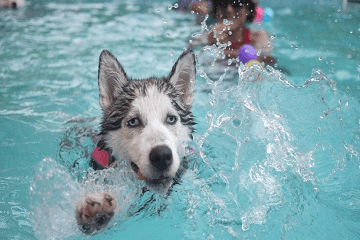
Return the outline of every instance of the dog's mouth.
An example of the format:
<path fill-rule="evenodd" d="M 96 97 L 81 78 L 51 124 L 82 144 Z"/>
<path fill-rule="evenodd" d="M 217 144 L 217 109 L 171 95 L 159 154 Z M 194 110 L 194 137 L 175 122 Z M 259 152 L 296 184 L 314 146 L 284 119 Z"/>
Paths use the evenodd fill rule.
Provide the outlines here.
<path fill-rule="evenodd" d="M 155 179 L 147 179 L 147 183 L 148 182 L 153 185 L 158 185 L 165 184 L 171 179 L 168 177 L 163 177 L 162 175 L 162 177 Z"/>
<path fill-rule="evenodd" d="M 131 162 L 131 167 L 133 170 L 137 175 L 138 179 L 142 181 L 142 180 L 146 179 L 145 178 L 141 172 L 139 168 L 135 163 Z"/>
<path fill-rule="evenodd" d="M 171 182 L 172 178 L 164 176 L 161 176 L 157 178 L 153 178 L 153 179 L 145 177 L 141 172 L 139 168 L 135 163 L 131 162 L 131 167 L 136 174 L 139 180 L 144 181 L 148 186 L 158 188 L 166 187 Z"/>

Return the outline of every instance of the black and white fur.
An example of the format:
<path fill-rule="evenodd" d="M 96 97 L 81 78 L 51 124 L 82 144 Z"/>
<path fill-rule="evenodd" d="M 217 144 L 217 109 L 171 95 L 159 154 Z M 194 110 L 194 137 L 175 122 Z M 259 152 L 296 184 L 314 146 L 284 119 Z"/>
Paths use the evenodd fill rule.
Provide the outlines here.
<path fill-rule="evenodd" d="M 110 149 L 115 161 L 128 161 L 138 179 L 143 181 L 149 190 L 160 195 L 166 193 L 181 169 L 180 165 L 184 158 L 185 154 L 184 144 L 192 139 L 194 120 L 191 111 L 196 73 L 195 55 L 191 49 L 183 52 L 174 65 L 168 77 L 159 78 L 155 77 L 144 79 L 130 79 L 116 58 L 105 49 L 100 55 L 98 76 L 99 92 L 99 100 L 103 113 L 100 136 L 104 140 L 105 148 Z M 84 232 L 88 233 L 105 225 L 113 215 L 111 209 L 115 210 L 116 202 L 110 194 L 97 195 L 86 195 L 83 203 L 78 206 L 76 214 L 78 223 Z M 102 204 L 105 210 L 106 214 L 102 212 Z"/>

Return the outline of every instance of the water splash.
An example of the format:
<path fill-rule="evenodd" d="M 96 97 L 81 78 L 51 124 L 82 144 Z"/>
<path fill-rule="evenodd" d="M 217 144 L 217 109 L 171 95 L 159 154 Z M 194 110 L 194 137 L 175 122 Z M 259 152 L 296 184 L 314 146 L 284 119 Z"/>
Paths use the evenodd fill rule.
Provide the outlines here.
<path fill-rule="evenodd" d="M 31 216 L 30 216 L 34 231 L 36 237 L 40 239 L 58 239 L 67 238 L 71 236 L 78 235 L 79 231 L 76 227 L 77 225 L 74 212 L 76 208 L 75 203 L 80 200 L 78 196 L 81 196 L 82 191 L 80 187 L 70 176 L 62 166 L 52 159 L 44 159 L 40 164 L 30 188 L 30 202 Z"/>
<path fill-rule="evenodd" d="M 106 192 L 114 196 L 118 204 L 114 219 L 111 221 L 106 229 L 117 224 L 125 219 L 129 213 L 130 207 L 134 202 L 135 196 L 139 197 L 139 190 L 142 187 L 135 183 L 134 175 L 131 171 L 129 166 L 119 166 L 119 171 L 112 168 L 99 171 L 88 170 L 83 176 L 81 181 L 72 178 L 66 168 L 53 159 L 46 158 L 39 164 L 30 188 L 30 198 L 31 220 L 35 236 L 39 239 L 62 239 L 72 237 L 81 236 L 82 234 L 77 225 L 75 210 L 77 206 L 83 199 L 84 194 L 93 193 L 102 193 Z M 126 164 L 125 161 L 119 164 Z"/>
<path fill-rule="evenodd" d="M 270 228 L 275 221 L 267 222 L 271 216 L 281 214 L 274 209 L 281 209 L 288 217 L 295 211 L 305 211 L 301 202 L 291 199 L 312 197 L 316 199 L 319 192 L 328 189 L 327 185 L 333 182 L 332 176 L 346 167 L 350 155 L 357 169 L 359 168 L 358 145 L 348 144 L 349 139 L 357 138 L 353 131 L 344 127 L 344 122 L 353 121 L 354 116 L 348 113 L 350 105 L 346 96 L 340 96 L 334 81 L 330 79 L 320 70 L 314 70 L 311 77 L 301 85 L 293 85 L 279 72 L 269 67 L 263 70 L 258 67 L 239 67 L 239 81 L 231 87 L 221 79 L 217 82 L 210 82 L 212 86 L 209 104 L 212 108 L 206 115 L 209 128 L 200 136 L 195 137 L 200 153 L 202 166 L 199 175 L 206 180 L 199 183 L 203 190 L 201 197 L 212 203 L 209 212 L 209 222 L 213 223 L 218 218 L 226 219 L 227 224 L 217 224 L 228 229 L 231 225 L 230 235 L 249 236 L 258 234 L 258 228 L 250 226 L 263 225 Z M 285 211 L 284 206 L 287 202 L 298 207 Z M 212 208 L 218 205 L 226 214 L 220 214 Z M 355 110 L 358 105 L 357 101 L 351 101 Z M 292 189 L 291 185 L 296 185 L 300 189 Z M 317 201 L 309 200 L 312 204 L 317 205 Z M 355 189 L 349 189 L 348 194 Z M 235 220 L 241 218 L 241 223 Z M 284 234 L 289 230 L 283 229 Z M 220 184 L 223 188 L 217 188 Z M 360 210 L 359 205 L 355 209 Z"/>

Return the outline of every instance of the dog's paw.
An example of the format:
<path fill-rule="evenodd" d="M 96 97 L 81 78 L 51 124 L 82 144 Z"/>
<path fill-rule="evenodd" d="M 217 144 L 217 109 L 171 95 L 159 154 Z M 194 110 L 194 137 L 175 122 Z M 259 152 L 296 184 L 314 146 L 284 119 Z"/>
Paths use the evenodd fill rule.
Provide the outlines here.
<path fill-rule="evenodd" d="M 100 230 L 108 224 L 114 215 L 114 212 L 117 204 L 115 198 L 109 194 L 105 193 L 103 194 L 96 194 L 86 195 L 84 201 L 80 204 L 78 206 L 76 210 L 76 214 L 77 222 L 79 226 L 81 231 L 87 234 L 91 234 L 96 230 Z"/>

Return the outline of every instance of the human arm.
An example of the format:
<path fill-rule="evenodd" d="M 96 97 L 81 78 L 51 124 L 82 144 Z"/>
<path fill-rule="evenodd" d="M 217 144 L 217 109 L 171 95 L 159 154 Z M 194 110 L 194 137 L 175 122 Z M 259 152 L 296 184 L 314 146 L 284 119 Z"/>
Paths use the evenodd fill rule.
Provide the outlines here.
<path fill-rule="evenodd" d="M 201 0 L 201 1 L 191 4 L 190 9 L 195 12 L 200 14 L 205 15 L 209 13 L 210 11 L 208 4 L 205 0 Z"/>

